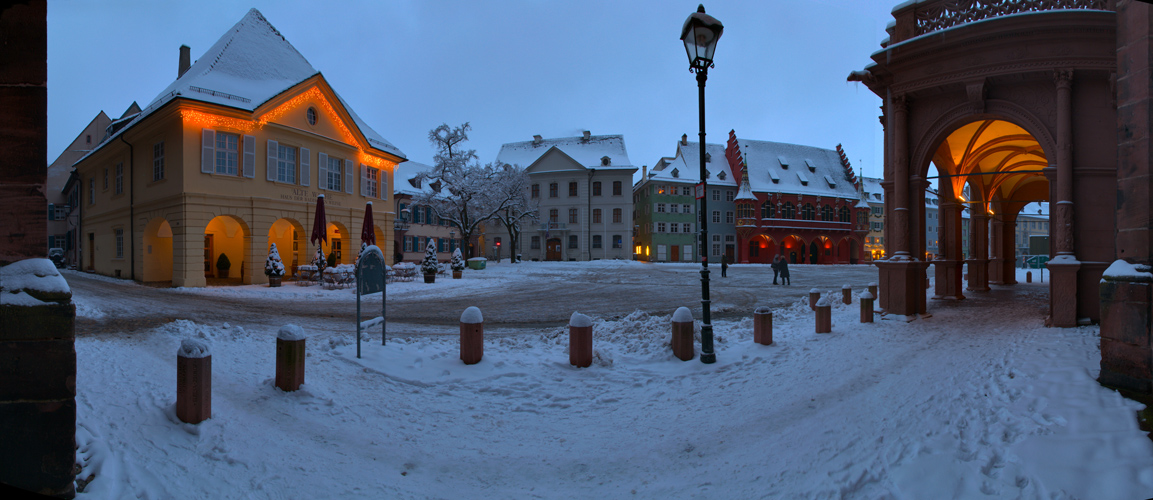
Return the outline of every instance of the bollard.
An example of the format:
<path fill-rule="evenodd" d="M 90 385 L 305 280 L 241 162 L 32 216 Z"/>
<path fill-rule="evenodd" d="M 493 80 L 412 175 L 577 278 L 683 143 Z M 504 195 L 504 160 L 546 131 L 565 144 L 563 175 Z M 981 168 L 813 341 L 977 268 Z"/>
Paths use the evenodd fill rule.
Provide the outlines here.
<path fill-rule="evenodd" d="M 590 367 L 593 358 L 592 337 L 592 322 L 589 317 L 578 312 L 574 312 L 570 318 L 569 328 L 570 336 L 570 344 L 569 348 L 570 360 L 570 364 L 577 367 Z"/>
<path fill-rule="evenodd" d="M 693 338 L 693 319 L 690 310 L 685 307 L 679 307 L 674 313 L 672 317 L 672 337 L 671 342 L 674 355 L 679 359 L 683 361 L 689 361 L 695 357 Z"/>
<path fill-rule="evenodd" d="M 481 311 L 476 306 L 469 306 L 463 313 L 460 319 L 460 359 L 467 365 L 476 364 L 483 358 L 483 319 Z"/>
<path fill-rule="evenodd" d="M 816 325 L 815 329 L 816 333 L 831 333 L 831 305 L 827 297 L 822 297 L 817 303 L 815 309 Z"/>
<path fill-rule="evenodd" d="M 211 418 L 211 356 L 208 344 L 203 341 L 195 339 L 183 339 L 177 355 L 177 394 L 176 413 L 178 418 L 184 423 L 197 424 L 204 420 Z"/>
<path fill-rule="evenodd" d="M 296 391 L 304 383 L 305 369 L 305 334 L 299 326 L 292 324 L 287 324 L 278 330 L 276 345 L 276 369 L 275 386 L 286 392 Z"/>
<path fill-rule="evenodd" d="M 849 285 L 844 285 L 842 288 L 842 302 L 847 305 L 852 303 L 852 287 Z"/>
<path fill-rule="evenodd" d="M 1026 283 L 1031 283 L 1032 281 L 1032 275 L 1031 271 L 1027 271 L 1026 276 Z"/>
<path fill-rule="evenodd" d="M 754 336 L 754 342 L 763 345 L 771 345 L 773 341 L 772 334 L 772 313 L 771 308 L 762 306 L 755 309 L 753 314 Z"/>
<path fill-rule="evenodd" d="M 875 297 L 870 292 L 866 291 L 860 295 L 860 301 L 861 305 L 860 314 L 860 323 L 869 323 L 873 322 L 874 316 L 873 304 Z"/>
<path fill-rule="evenodd" d="M 809 293 L 809 305 L 811 310 L 816 310 L 816 304 L 820 298 L 820 291 L 816 288 L 812 288 Z"/>
<path fill-rule="evenodd" d="M 874 299 L 878 296 L 878 284 L 875 282 L 870 282 L 867 287 L 868 292 L 872 295 Z"/>

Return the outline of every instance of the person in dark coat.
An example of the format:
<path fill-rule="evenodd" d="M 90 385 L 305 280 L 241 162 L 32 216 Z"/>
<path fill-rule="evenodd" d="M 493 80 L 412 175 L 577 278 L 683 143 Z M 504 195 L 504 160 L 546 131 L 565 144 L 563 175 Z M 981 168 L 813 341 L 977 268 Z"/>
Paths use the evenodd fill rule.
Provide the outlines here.
<path fill-rule="evenodd" d="M 771 265 L 774 275 L 773 284 L 778 284 L 778 277 L 780 272 L 779 263 L 781 259 L 781 255 L 776 255 L 772 260 Z"/>
<path fill-rule="evenodd" d="M 722 256 L 721 261 L 721 265 L 722 277 L 727 277 L 728 261 L 728 260 L 727 256 Z"/>
<path fill-rule="evenodd" d="M 791 285 L 790 276 L 787 261 L 782 257 L 779 262 L 780 276 L 782 281 L 781 285 Z"/>

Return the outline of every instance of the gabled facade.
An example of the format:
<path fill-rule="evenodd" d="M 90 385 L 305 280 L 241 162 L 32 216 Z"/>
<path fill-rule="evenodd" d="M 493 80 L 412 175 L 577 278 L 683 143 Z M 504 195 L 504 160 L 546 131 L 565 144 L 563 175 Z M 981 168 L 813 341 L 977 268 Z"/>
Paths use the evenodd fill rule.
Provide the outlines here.
<path fill-rule="evenodd" d="M 636 168 L 630 163 L 622 135 L 593 136 L 587 131 L 580 137 L 545 139 L 538 135 L 531 141 L 503 144 L 497 158 L 499 162 L 524 167 L 530 179 L 530 199 L 539 202 L 541 224 L 528 229 L 517 252 L 526 260 L 569 260 L 628 259 L 632 257 L 632 200 L 629 188 Z"/>
<path fill-rule="evenodd" d="M 76 164 L 83 214 L 81 267 L 94 272 L 144 281 L 170 281 L 175 286 L 204 286 L 210 278 L 264 284 L 263 263 L 270 246 L 275 242 L 289 272 L 311 261 L 315 247 L 309 243 L 318 195 L 325 195 L 328 241 L 320 248 L 325 254 L 334 253 L 341 264 L 354 262 L 366 206 L 372 201 L 376 238 L 386 255 L 392 255 L 391 175 L 396 165 L 404 159 L 403 153 L 366 125 L 317 72 L 254 8 L 195 63 L 181 69 L 177 79 L 144 109 L 122 125 Z"/>
<path fill-rule="evenodd" d="M 74 171 L 73 165 L 102 141 L 112 120 L 101 110 L 65 149 L 48 167 L 45 194 L 48 202 L 47 223 L 48 247 L 63 249 L 65 257 L 65 264 L 69 267 L 77 267 L 79 263 L 80 205 L 78 184 L 72 180 Z"/>
<path fill-rule="evenodd" d="M 433 191 L 428 185 L 417 178 L 419 174 L 433 171 L 433 167 L 412 161 L 408 161 L 398 165 L 395 172 L 394 205 L 397 216 L 393 225 L 395 233 L 393 262 L 405 261 L 418 263 L 423 260 L 426 246 L 430 239 L 434 241 L 438 250 L 438 262 L 448 262 L 459 244 L 458 232 L 444 219 L 436 216 L 430 207 L 415 204 L 414 200 L 417 196 Z"/>

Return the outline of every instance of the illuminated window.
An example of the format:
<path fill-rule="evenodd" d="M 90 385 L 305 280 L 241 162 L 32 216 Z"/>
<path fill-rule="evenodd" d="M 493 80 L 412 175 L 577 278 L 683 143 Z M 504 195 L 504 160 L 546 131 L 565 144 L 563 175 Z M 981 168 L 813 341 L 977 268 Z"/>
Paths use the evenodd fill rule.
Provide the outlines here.
<path fill-rule="evenodd" d="M 366 184 L 366 195 L 374 198 L 378 197 L 378 187 L 379 171 L 378 169 L 365 167 L 367 171 Z"/>
<path fill-rule="evenodd" d="M 215 173 L 219 174 L 234 175 L 238 175 L 238 151 L 239 135 L 220 132 L 215 133 Z"/>
<path fill-rule="evenodd" d="M 296 183 L 297 157 L 297 148 L 281 144 L 277 144 L 277 163 L 276 180 L 281 182 L 292 183 Z"/>
<path fill-rule="evenodd" d="M 164 142 L 162 141 L 154 144 L 153 173 L 153 181 L 164 179 Z"/>
<path fill-rule="evenodd" d="M 343 160 L 329 156 L 328 159 L 328 166 L 326 178 L 326 189 L 336 191 L 342 191 L 341 175 L 342 171 Z"/>

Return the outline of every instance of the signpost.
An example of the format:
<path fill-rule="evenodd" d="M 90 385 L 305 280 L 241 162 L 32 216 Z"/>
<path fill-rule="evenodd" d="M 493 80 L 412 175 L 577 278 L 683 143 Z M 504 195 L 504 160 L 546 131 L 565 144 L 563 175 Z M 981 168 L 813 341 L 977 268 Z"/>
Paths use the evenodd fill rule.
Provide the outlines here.
<path fill-rule="evenodd" d="M 386 343 L 385 332 L 385 322 L 386 274 L 387 270 L 381 250 L 376 245 L 370 245 L 365 248 L 357 262 L 356 271 L 357 307 L 356 313 L 357 345 L 357 358 L 361 357 L 360 341 L 361 327 L 361 296 L 378 292 L 382 293 L 382 310 L 381 319 L 382 345 Z"/>

